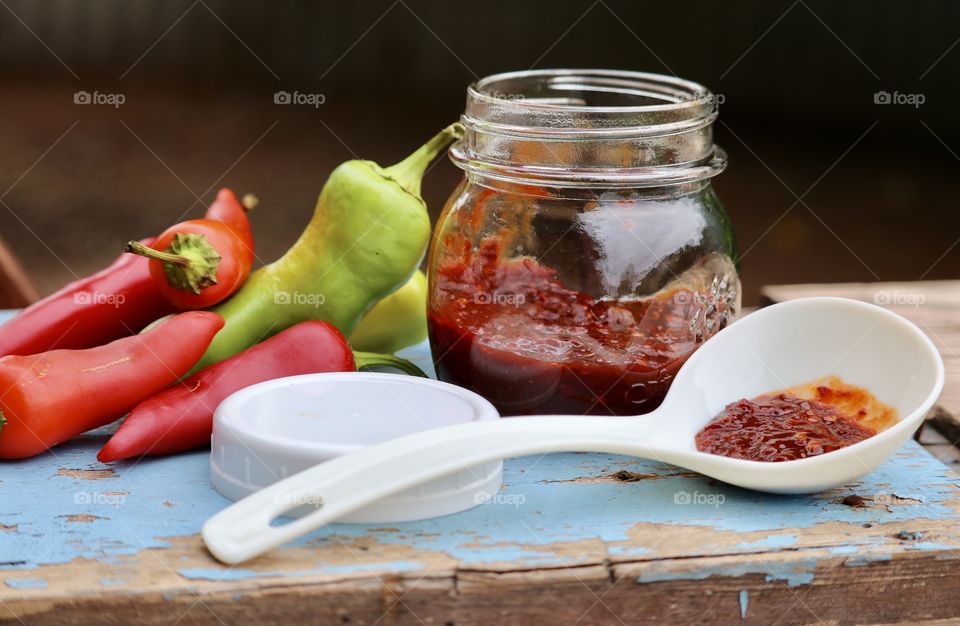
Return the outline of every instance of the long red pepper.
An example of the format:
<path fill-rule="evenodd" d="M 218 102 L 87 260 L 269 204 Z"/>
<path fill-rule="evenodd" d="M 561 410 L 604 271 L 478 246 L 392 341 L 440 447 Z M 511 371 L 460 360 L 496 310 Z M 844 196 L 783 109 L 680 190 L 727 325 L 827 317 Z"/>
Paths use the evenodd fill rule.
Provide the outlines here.
<path fill-rule="evenodd" d="M 162 294 L 151 274 L 149 260 L 129 254 L 122 254 L 113 264 L 91 276 L 74 281 L 55 293 L 25 309 L 0 327 L 0 356 L 34 354 L 54 349 L 81 349 L 94 347 L 138 332 L 153 321 L 177 310 Z M 232 230 L 243 243 L 248 268 L 253 261 L 254 249 L 252 233 L 245 209 L 232 190 L 220 189 L 204 218 L 222 222 Z M 147 246 L 154 245 L 156 237 L 140 241 Z"/>
<path fill-rule="evenodd" d="M 168 454 L 208 444 L 211 436 L 214 410 L 230 394 L 250 385 L 280 377 L 311 373 L 352 371 L 356 368 L 353 354 L 344 336 L 332 325 L 319 321 L 307 321 L 296 325 L 241 353 L 202 370 L 139 404 L 129 415 L 98 455 L 100 461 L 109 462 L 137 456 Z"/>
<path fill-rule="evenodd" d="M 255 197 L 250 203 L 246 203 L 246 198 L 253 198 L 247 195 L 242 203 L 233 191 L 227 188 L 223 188 L 219 191 L 217 196 L 206 212 L 205 219 L 223 222 L 243 244 L 247 255 L 245 261 L 247 267 L 252 266 L 255 255 L 254 239 L 250 222 L 246 213 L 254 207 L 256 202 Z"/>
<path fill-rule="evenodd" d="M 163 298 L 151 275 L 147 259 L 123 253 L 114 263 L 94 275 L 72 282 L 57 292 L 26 308 L 0 328 L 0 356 L 12 354 L 27 355 L 54 349 L 80 349 L 93 347 L 139 331 L 152 321 L 174 311 L 174 307 Z M 142 241 L 147 245 L 153 244 L 153 238 Z"/>
<path fill-rule="evenodd" d="M 28 356 L 7 356 L 0 360 L 0 459 L 27 458 L 80 434 L 116 420 L 140 402 L 173 383 L 197 362 L 224 323 L 220 315 L 205 311 L 193 311 L 174 316 L 145 333 L 117 340 L 107 345 L 85 350 L 56 350 Z"/>

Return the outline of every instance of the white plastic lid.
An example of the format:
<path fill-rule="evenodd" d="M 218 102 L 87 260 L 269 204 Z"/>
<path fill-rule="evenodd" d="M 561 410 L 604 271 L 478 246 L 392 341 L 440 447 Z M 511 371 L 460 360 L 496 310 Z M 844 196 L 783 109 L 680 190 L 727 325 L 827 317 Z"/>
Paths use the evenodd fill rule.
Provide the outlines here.
<path fill-rule="evenodd" d="M 273 380 L 248 387 L 228 397 L 215 411 L 210 462 L 212 484 L 219 493 L 231 500 L 240 499 L 281 479 L 338 456 L 374 444 L 424 430 L 468 422 L 500 419 L 497 411 L 489 402 L 456 386 L 433 380 L 383 373 L 351 372 L 301 375 Z M 502 478 L 502 462 L 496 461 L 444 476 L 361 509 L 338 521 L 372 523 L 409 521 L 456 513 L 485 502 L 498 492 Z M 292 509 L 294 517 L 313 508 Z"/>

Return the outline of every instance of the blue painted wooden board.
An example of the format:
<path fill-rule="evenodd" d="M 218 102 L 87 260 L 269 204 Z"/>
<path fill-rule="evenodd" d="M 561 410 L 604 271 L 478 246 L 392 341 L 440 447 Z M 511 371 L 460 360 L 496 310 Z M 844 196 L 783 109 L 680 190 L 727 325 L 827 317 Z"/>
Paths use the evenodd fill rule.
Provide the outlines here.
<path fill-rule="evenodd" d="M 208 485 L 207 451 L 105 466 L 94 458 L 107 435 L 98 431 L 28 461 L 0 464 L 0 623 L 59 623 L 95 614 L 99 623 L 143 621 L 154 623 L 297 619 L 375 621 L 388 615 L 393 623 L 420 623 L 426 617 L 467 623 L 471 620 L 536 623 L 551 617 L 584 623 L 683 618 L 724 623 L 741 619 L 768 624 L 794 605 L 792 617 L 835 619 L 816 599 L 834 589 L 871 597 L 857 585 L 911 585 L 927 577 L 943 582 L 960 554 L 960 478 L 912 441 L 862 482 L 811 497 L 770 496 L 733 488 L 656 462 L 599 454 L 556 454 L 507 461 L 503 489 L 494 500 L 465 513 L 426 521 L 385 525 L 333 525 L 241 567 L 223 567 L 205 552 L 197 533 L 206 519 L 229 504 Z M 926 585 L 901 597 L 884 590 L 885 610 L 937 590 Z M 863 497 L 862 507 L 842 503 L 851 493 Z M 163 605 L 163 612 L 143 608 Z"/>
<path fill-rule="evenodd" d="M 569 572 L 649 584 L 683 581 L 709 587 L 714 577 L 741 579 L 736 598 L 759 611 L 766 586 L 803 590 L 835 569 L 847 570 L 922 554 L 939 561 L 960 556 L 960 493 L 957 476 L 912 442 L 862 482 L 849 488 L 810 497 L 773 497 L 724 486 L 659 463 L 598 454 L 563 454 L 517 459 L 506 463 L 503 489 L 495 501 L 461 514 L 432 520 L 390 525 L 333 525 L 266 557 L 234 569 L 218 564 L 205 552 L 197 536 L 204 519 L 229 504 L 208 486 L 206 452 L 103 468 L 92 458 L 105 436 L 91 435 L 34 460 L 0 466 L 0 600 L 16 613 L 39 602 L 44 608 L 58 596 L 128 598 L 130 593 L 185 594 L 190 601 L 227 590 L 241 597 L 262 585 L 328 586 L 338 584 L 359 588 L 399 576 L 406 581 L 463 579 L 464 572 L 494 576 L 540 572 L 538 586 Z M 864 507 L 845 506 L 840 499 L 853 492 L 866 498 Z"/>

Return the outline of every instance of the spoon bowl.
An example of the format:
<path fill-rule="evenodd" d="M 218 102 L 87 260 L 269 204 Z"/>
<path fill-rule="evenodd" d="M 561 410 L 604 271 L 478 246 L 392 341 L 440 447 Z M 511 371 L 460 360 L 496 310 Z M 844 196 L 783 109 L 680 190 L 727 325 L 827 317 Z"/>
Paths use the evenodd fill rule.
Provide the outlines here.
<path fill-rule="evenodd" d="M 944 383 L 943 362 L 934 344 L 913 323 L 881 307 L 849 299 L 820 297 L 801 299 L 770 306 L 740 320 L 704 344 L 680 370 L 660 409 L 640 419 L 670 417 L 669 428 L 663 422 L 650 437 L 664 453 L 654 457 L 741 487 L 776 493 L 807 493 L 821 491 L 847 483 L 871 471 L 914 434 L 940 393 Z M 896 409 L 899 420 L 889 428 L 856 444 L 819 456 L 777 463 L 742 460 L 697 451 L 693 437 L 729 403 L 812 381 L 825 376 L 837 376 L 851 384 L 868 389 L 879 401 Z"/>
<path fill-rule="evenodd" d="M 684 363 L 659 409 L 636 417 L 536 416 L 476 422 L 430 430 L 392 440 L 328 461 L 281 481 L 238 502 L 209 519 L 203 529 L 203 538 L 214 556 L 226 563 L 239 563 L 389 495 L 447 474 L 494 460 L 537 453 L 583 451 L 639 456 L 675 465 L 742 487 L 776 493 L 816 492 L 847 483 L 873 470 L 915 432 L 943 388 L 943 363 L 933 343 L 913 323 L 880 307 L 842 298 L 808 298 L 770 306 L 739 320 L 710 339 Z M 694 436 L 729 403 L 832 375 L 869 390 L 882 402 L 896 409 L 900 420 L 880 433 L 847 447 L 814 457 L 776 463 L 742 460 L 697 451 Z M 272 527 L 271 522 L 285 514 L 293 501 L 315 501 L 316 509 L 286 524 Z M 361 374 L 320 374 L 301 378 L 341 377 L 342 384 L 371 385 Z M 475 393 L 446 384 L 438 393 L 453 390 L 467 398 Z M 232 395 L 218 409 L 217 413 L 231 410 Z M 420 381 L 425 386 L 443 383 Z"/>

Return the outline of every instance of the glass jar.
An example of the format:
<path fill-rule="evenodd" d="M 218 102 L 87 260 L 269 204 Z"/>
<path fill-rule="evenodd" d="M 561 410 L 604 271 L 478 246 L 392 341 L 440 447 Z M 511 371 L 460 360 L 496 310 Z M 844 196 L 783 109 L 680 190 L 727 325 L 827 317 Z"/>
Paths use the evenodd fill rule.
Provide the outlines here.
<path fill-rule="evenodd" d="M 503 415 L 554 413 L 636 415 L 658 407 L 681 364 L 705 341 L 735 318 L 740 306 L 737 249 L 730 223 L 709 181 L 726 167 L 726 155 L 712 143 L 712 124 L 718 114 L 714 97 L 705 87 L 678 78 L 634 72 L 583 70 L 539 70 L 490 76 L 469 87 L 464 116 L 465 136 L 449 153 L 466 174 L 441 213 L 430 253 L 428 319 L 432 352 L 439 378 L 474 390 L 489 399 Z"/>

